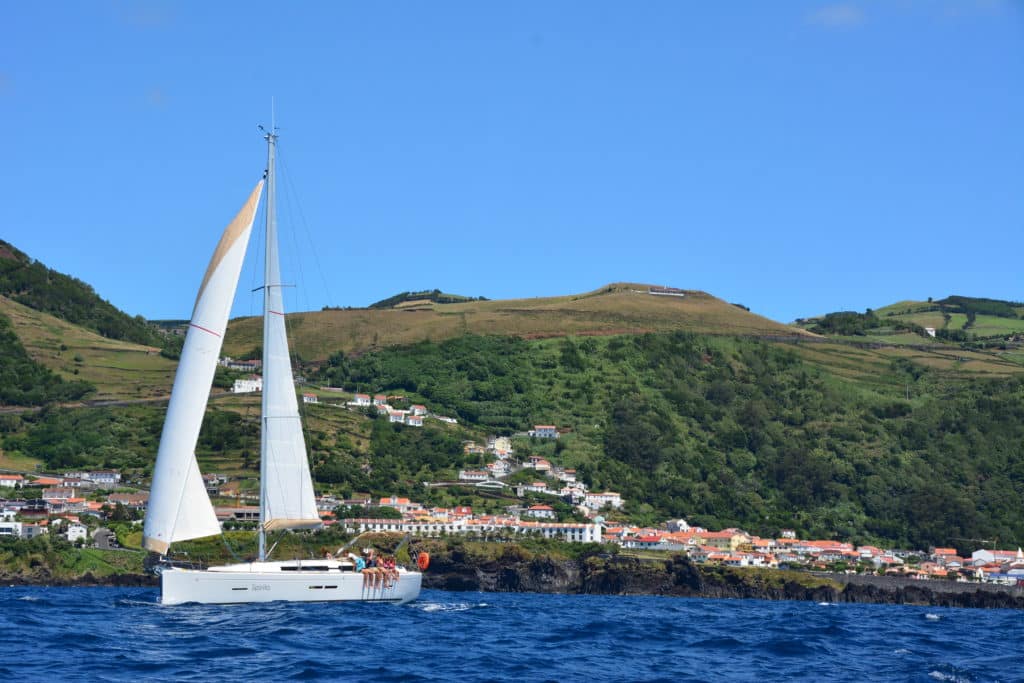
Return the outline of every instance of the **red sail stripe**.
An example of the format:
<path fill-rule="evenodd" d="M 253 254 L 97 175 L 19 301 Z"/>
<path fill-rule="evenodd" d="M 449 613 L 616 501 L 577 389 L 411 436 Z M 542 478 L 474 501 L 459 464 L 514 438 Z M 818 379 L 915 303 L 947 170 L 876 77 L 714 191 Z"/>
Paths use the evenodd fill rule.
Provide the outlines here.
<path fill-rule="evenodd" d="M 221 337 L 221 335 L 213 331 L 195 324 L 193 323 L 189 323 L 190 326 L 213 335 L 217 337 Z"/>

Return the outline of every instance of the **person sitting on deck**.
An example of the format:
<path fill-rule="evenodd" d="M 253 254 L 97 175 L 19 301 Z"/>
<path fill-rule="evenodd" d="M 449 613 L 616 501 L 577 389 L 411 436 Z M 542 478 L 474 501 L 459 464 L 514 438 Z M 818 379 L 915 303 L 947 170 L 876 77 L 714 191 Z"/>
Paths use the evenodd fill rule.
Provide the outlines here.
<path fill-rule="evenodd" d="M 386 582 L 385 587 L 390 588 L 399 580 L 399 573 L 396 566 L 396 559 L 392 556 L 382 559 Z"/>
<path fill-rule="evenodd" d="M 383 575 L 374 549 L 367 549 L 364 551 L 367 556 L 366 567 L 362 572 L 364 576 L 364 588 L 368 585 L 372 589 L 379 588 L 383 579 Z"/>
<path fill-rule="evenodd" d="M 348 553 L 348 558 L 352 561 L 354 568 L 354 572 L 362 573 L 366 567 L 366 563 L 363 558 L 352 553 Z"/>

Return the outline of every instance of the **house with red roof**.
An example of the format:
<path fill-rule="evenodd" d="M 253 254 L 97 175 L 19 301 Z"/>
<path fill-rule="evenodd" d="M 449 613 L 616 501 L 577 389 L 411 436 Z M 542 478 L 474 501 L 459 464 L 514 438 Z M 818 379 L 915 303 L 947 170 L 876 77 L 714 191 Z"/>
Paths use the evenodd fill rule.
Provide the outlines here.
<path fill-rule="evenodd" d="M 539 504 L 531 506 L 524 511 L 523 515 L 529 517 L 540 519 L 556 519 L 557 515 L 552 507 L 547 505 Z"/>
<path fill-rule="evenodd" d="M 527 433 L 532 437 L 537 438 L 546 438 L 557 439 L 559 435 L 558 434 L 557 427 L 553 425 L 535 425 L 533 430 L 531 430 Z"/>
<path fill-rule="evenodd" d="M 24 486 L 25 482 L 23 475 L 17 474 L 0 474 L 0 487 L 11 488 L 20 488 Z"/>

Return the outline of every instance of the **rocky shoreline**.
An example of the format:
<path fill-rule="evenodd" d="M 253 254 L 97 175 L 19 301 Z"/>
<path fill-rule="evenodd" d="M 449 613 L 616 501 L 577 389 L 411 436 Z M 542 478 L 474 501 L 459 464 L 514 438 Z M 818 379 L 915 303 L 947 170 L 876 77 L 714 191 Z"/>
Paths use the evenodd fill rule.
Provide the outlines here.
<path fill-rule="evenodd" d="M 839 603 L 899 604 L 950 607 L 1024 609 L 1024 587 L 916 580 L 899 577 L 844 575 L 746 568 L 736 569 L 695 565 L 683 556 L 673 556 L 661 561 L 611 555 L 592 555 L 575 560 L 531 554 L 514 545 L 506 546 L 497 557 L 484 558 L 457 546 L 421 545 L 431 553 L 431 564 L 423 579 L 423 588 L 451 591 L 515 592 L 617 595 L 642 595 L 734 599 L 794 600 Z M 42 566 L 27 574 L 0 573 L 0 586 L 156 587 L 160 582 L 152 573 L 122 573 L 96 577 L 88 572 L 79 576 L 54 576 Z"/>
<path fill-rule="evenodd" d="M 630 557 L 600 556 L 574 560 L 559 560 L 543 557 L 517 559 L 506 557 L 480 563 L 456 548 L 432 558 L 430 570 L 424 575 L 424 587 L 444 590 L 622 595 L 647 595 L 739 599 L 792 600 L 840 603 L 900 604 L 955 607 L 1024 609 L 1024 589 L 1017 587 L 937 581 L 922 581 L 892 577 L 820 574 L 762 569 L 735 570 L 726 568 L 697 566 L 681 555 L 662 561 L 645 561 Z"/>

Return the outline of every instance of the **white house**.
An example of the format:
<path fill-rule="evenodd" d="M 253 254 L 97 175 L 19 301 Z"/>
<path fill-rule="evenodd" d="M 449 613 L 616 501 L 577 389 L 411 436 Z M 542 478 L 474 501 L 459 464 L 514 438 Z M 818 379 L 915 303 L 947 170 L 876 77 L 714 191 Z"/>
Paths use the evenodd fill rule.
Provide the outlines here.
<path fill-rule="evenodd" d="M 487 465 L 487 467 L 493 476 L 500 477 L 508 475 L 510 471 L 510 466 L 507 461 L 497 460 Z"/>
<path fill-rule="evenodd" d="M 425 416 L 427 413 L 427 408 L 423 405 L 416 404 L 410 406 L 410 410 L 413 416 Z"/>
<path fill-rule="evenodd" d="M 73 543 L 79 540 L 84 540 L 88 538 L 88 530 L 84 525 L 73 523 L 67 526 L 65 534 L 68 541 Z"/>
<path fill-rule="evenodd" d="M 41 497 L 43 500 L 48 502 L 55 501 L 65 501 L 77 496 L 77 492 L 72 487 L 51 487 L 43 490 Z"/>
<path fill-rule="evenodd" d="M 0 487 L 13 488 L 21 488 L 24 484 L 24 477 L 19 474 L 0 474 Z"/>
<path fill-rule="evenodd" d="M 532 468 L 539 472 L 546 472 L 552 469 L 551 463 L 547 459 L 537 456 L 530 456 L 529 461 L 523 466 Z"/>
<path fill-rule="evenodd" d="M 369 395 L 365 394 L 355 394 L 353 401 L 349 402 L 353 405 L 360 406 L 371 406 L 371 399 Z"/>
<path fill-rule="evenodd" d="M 557 516 L 553 508 L 547 505 L 533 505 L 526 510 L 523 514 L 525 516 L 541 519 L 556 519 Z"/>
<path fill-rule="evenodd" d="M 490 477 L 490 473 L 486 471 L 464 470 L 459 470 L 459 481 L 487 481 Z"/>
<path fill-rule="evenodd" d="M 378 406 L 387 406 L 387 396 L 379 394 L 373 397 L 373 405 Z"/>
<path fill-rule="evenodd" d="M 120 472 L 113 470 L 99 470 L 97 471 L 91 471 L 86 474 L 87 479 L 101 486 L 115 486 L 120 484 L 121 480 L 121 476 Z"/>
<path fill-rule="evenodd" d="M 557 538 L 567 542 L 590 543 L 601 542 L 601 527 L 597 524 L 563 523 L 548 521 L 522 521 L 511 528 L 518 533 L 537 533 L 546 538 Z"/>
<path fill-rule="evenodd" d="M 391 410 L 393 411 L 389 411 L 389 422 L 394 423 L 404 423 L 406 413 L 403 411 Z"/>
<path fill-rule="evenodd" d="M 4 521 L 0 523 L 0 538 L 20 538 L 22 535 L 22 523 L 14 521 Z"/>
<path fill-rule="evenodd" d="M 518 485 L 515 487 L 517 496 L 522 497 L 525 493 L 530 492 L 541 493 L 553 495 L 557 495 L 557 492 L 549 490 L 545 482 L 530 482 L 532 483 Z"/>
<path fill-rule="evenodd" d="M 25 539 L 31 539 L 48 533 L 48 530 L 46 526 L 41 524 L 26 524 L 28 523 L 22 525 L 21 532 L 21 537 Z"/>
<path fill-rule="evenodd" d="M 423 511 L 423 507 L 420 503 L 414 502 L 407 498 L 403 498 L 395 496 L 383 497 L 379 499 L 378 505 L 382 507 L 392 507 L 403 513 Z"/>
<path fill-rule="evenodd" d="M 304 393 L 302 397 L 304 403 L 311 403 L 313 404 L 318 403 L 318 397 L 316 394 L 308 393 Z"/>
<path fill-rule="evenodd" d="M 410 414 L 406 416 L 406 423 L 410 426 L 419 427 L 423 427 L 423 419 L 422 415 Z"/>
<path fill-rule="evenodd" d="M 623 502 L 619 493 L 613 492 L 603 492 L 599 493 L 587 493 L 583 504 L 594 510 L 598 510 L 610 504 L 615 509 L 622 508 Z"/>
<path fill-rule="evenodd" d="M 556 469 L 555 474 L 560 481 L 571 484 L 576 482 L 576 469 Z"/>
<path fill-rule="evenodd" d="M 235 379 L 232 391 L 234 393 L 241 393 L 262 392 L 262 377 L 257 375 L 251 375 L 246 378 Z"/>
<path fill-rule="evenodd" d="M 557 427 L 552 425 L 535 425 L 533 430 L 529 431 L 529 435 L 535 438 L 548 438 L 557 439 L 559 435 L 558 434 Z"/>

